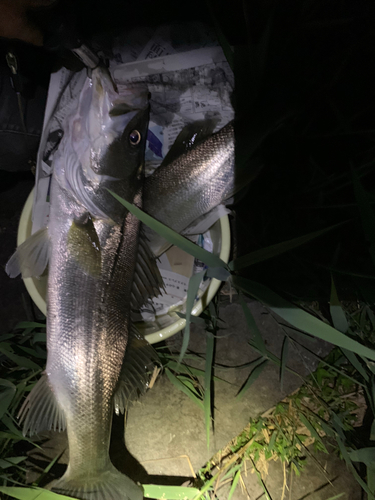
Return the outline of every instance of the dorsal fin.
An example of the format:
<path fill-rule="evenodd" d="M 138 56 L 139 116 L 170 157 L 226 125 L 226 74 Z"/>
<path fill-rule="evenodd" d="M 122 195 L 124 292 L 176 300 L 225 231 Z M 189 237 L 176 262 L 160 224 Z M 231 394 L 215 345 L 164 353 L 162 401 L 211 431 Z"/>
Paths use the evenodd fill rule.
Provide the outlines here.
<path fill-rule="evenodd" d="M 217 122 L 214 118 L 206 120 L 199 120 L 185 126 L 181 131 L 165 157 L 159 168 L 164 165 L 169 164 L 194 146 L 199 142 L 211 135 L 216 127 Z"/>

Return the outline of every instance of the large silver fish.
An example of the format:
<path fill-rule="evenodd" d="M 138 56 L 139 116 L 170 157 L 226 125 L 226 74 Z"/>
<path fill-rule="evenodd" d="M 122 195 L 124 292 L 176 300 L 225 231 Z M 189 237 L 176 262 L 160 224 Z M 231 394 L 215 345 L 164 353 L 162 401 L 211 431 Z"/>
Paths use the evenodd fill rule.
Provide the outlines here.
<path fill-rule="evenodd" d="M 257 160 L 253 160 L 246 170 L 236 171 L 234 122 L 231 121 L 216 133 L 211 134 L 210 130 L 214 124 L 209 122 L 197 122 L 184 128 L 181 132 L 160 166 L 153 175 L 146 178 L 144 192 L 144 209 L 147 213 L 177 232 L 182 234 L 191 224 L 231 198 L 256 176 L 261 168 Z M 160 255 L 169 245 L 163 238 L 152 232 L 148 232 L 151 247 L 155 255 Z M 204 223 L 199 232 L 204 232 L 208 227 L 203 228 Z"/>
<path fill-rule="evenodd" d="M 144 152 L 148 123 L 148 107 L 129 114 L 113 88 L 111 80 L 103 70 L 96 69 L 82 90 L 76 114 L 70 119 L 55 160 L 51 191 L 51 208 L 48 228 L 35 234 L 19 248 L 7 265 L 8 274 L 39 275 L 49 259 L 47 310 L 47 342 L 48 354 L 46 370 L 28 397 L 21 411 L 25 434 L 33 434 L 45 429 L 67 429 L 69 448 L 69 465 L 64 475 L 54 486 L 53 490 L 84 500 L 124 499 L 137 500 L 143 498 L 143 489 L 114 468 L 108 456 L 113 410 L 122 412 L 133 392 L 144 389 L 149 364 L 154 351 L 131 327 L 130 318 L 131 308 L 137 309 L 150 297 L 158 293 L 161 282 L 153 257 L 141 235 L 139 221 L 108 193 L 106 187 L 141 208 L 142 202 Z"/>

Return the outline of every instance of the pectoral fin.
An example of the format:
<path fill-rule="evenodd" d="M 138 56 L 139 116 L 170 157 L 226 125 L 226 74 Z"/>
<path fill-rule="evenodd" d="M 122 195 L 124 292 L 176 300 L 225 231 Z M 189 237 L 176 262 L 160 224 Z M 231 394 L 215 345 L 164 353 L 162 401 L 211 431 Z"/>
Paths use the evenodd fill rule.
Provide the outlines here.
<path fill-rule="evenodd" d="M 43 228 L 32 235 L 21 244 L 6 264 L 5 270 L 12 279 L 22 273 L 22 278 L 28 278 L 34 276 L 40 276 L 44 271 L 48 263 L 49 253 L 49 237 L 47 228 Z"/>
<path fill-rule="evenodd" d="M 95 277 L 99 277 L 101 273 L 101 252 L 99 240 L 91 217 L 88 217 L 88 219 L 85 223 L 73 222 L 69 230 L 67 241 L 67 249 L 76 262 L 78 266 L 82 269 L 85 274 Z"/>

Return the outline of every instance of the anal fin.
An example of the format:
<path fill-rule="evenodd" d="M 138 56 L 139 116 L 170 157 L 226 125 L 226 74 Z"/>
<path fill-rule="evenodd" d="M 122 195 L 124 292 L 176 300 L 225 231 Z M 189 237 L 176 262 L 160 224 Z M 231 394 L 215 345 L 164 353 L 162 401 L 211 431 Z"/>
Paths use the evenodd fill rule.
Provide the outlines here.
<path fill-rule="evenodd" d="M 114 397 L 114 406 L 116 414 L 123 413 L 128 405 L 146 391 L 154 365 L 158 363 L 158 356 L 156 352 L 152 347 L 137 330 L 133 325 L 130 331 L 128 343 L 119 379 Z"/>
<path fill-rule="evenodd" d="M 45 430 L 56 430 L 60 431 L 65 430 L 66 426 L 65 416 L 58 404 L 48 381 L 47 375 L 43 374 L 26 399 L 19 412 L 18 417 L 21 425 L 23 423 L 23 434 L 31 436 Z"/>
<path fill-rule="evenodd" d="M 148 242 L 142 231 L 140 238 L 133 282 L 133 287 L 131 299 L 131 308 L 138 311 L 149 299 L 159 295 L 161 290 L 163 287 L 163 281 L 156 263 L 156 259 L 149 247 Z"/>

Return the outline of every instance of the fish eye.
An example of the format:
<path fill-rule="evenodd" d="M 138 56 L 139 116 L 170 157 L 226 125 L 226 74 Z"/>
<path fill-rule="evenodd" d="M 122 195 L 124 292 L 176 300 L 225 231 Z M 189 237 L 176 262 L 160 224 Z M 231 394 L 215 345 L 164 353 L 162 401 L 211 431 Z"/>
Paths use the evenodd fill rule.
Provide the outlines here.
<path fill-rule="evenodd" d="M 140 143 L 141 139 L 141 135 L 139 131 L 137 130 L 133 130 L 129 135 L 129 140 L 131 145 L 136 145 Z"/>

